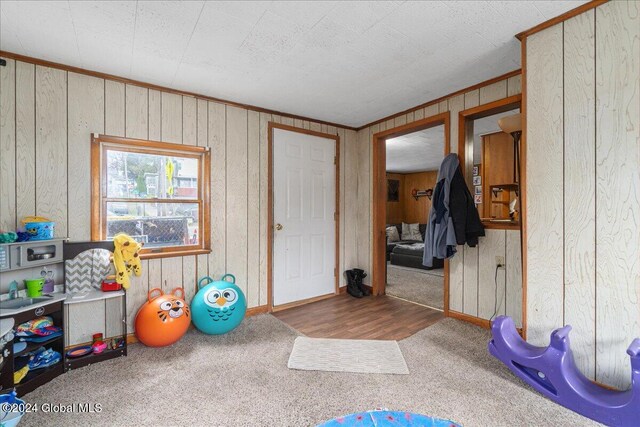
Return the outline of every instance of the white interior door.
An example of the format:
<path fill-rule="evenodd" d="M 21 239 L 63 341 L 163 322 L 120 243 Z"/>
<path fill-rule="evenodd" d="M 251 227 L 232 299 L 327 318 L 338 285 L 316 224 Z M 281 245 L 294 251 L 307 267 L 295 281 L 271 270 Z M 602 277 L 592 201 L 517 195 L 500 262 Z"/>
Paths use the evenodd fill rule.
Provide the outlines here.
<path fill-rule="evenodd" d="M 273 207 L 274 211 L 273 268 L 273 305 L 279 305 L 328 294 L 335 292 L 335 170 L 335 140 L 279 129 L 273 129 Z"/>

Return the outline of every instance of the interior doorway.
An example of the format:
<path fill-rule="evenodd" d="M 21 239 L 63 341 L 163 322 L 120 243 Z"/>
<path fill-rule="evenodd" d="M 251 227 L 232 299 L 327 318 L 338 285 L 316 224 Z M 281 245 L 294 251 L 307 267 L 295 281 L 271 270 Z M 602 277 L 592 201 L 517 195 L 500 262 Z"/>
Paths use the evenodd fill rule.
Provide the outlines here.
<path fill-rule="evenodd" d="M 337 136 L 270 123 L 269 138 L 269 224 L 269 302 L 274 309 L 282 309 L 332 296 L 338 293 L 337 271 L 338 255 L 338 202 L 339 140 Z"/>
<path fill-rule="evenodd" d="M 424 289 L 418 286 L 426 281 L 428 270 L 421 268 L 422 264 L 419 241 L 424 242 L 424 236 L 420 231 L 420 223 L 424 232 L 428 218 L 428 211 L 429 190 L 433 191 L 433 186 L 429 187 L 429 177 L 435 173 L 437 178 L 437 170 L 443 158 L 449 153 L 450 141 L 449 113 L 446 112 L 412 123 L 383 131 L 374 135 L 372 143 L 373 171 L 373 246 L 372 285 L 374 295 L 388 294 L 393 296 L 404 294 L 407 300 L 416 299 L 413 293 L 417 290 L 422 296 L 422 301 L 413 301 L 423 305 L 434 306 L 448 315 L 448 262 L 444 261 L 441 268 L 433 271 L 434 275 L 441 274 L 440 278 L 436 276 L 430 281 L 436 284 L 441 283 L 443 287 L 425 300 Z M 410 197 L 415 203 L 411 205 L 411 212 L 402 212 L 402 217 L 413 222 L 401 221 L 398 231 L 401 240 L 403 236 L 402 223 L 414 224 L 413 228 L 405 225 L 405 232 L 415 232 L 411 244 L 400 246 L 413 246 L 396 250 L 397 245 L 387 245 L 387 225 L 393 227 L 400 218 L 395 216 L 394 207 L 388 203 L 388 199 L 396 197 L 390 194 L 395 190 L 396 183 L 389 184 L 389 180 L 403 181 L 394 177 L 394 168 L 398 172 L 414 172 L 420 174 L 404 178 L 404 191 L 409 191 Z M 432 155 L 437 166 L 425 164 L 429 156 L 426 139 L 440 140 L 438 155 Z M 395 151 L 392 143 L 412 145 L 412 140 L 416 149 L 413 155 L 401 148 Z M 410 280 L 414 285 L 401 288 L 400 281 L 406 281 L 408 276 L 412 276 Z M 419 153 L 420 140 L 426 153 Z M 387 284 L 388 272 L 394 283 Z M 391 257 L 395 258 L 395 263 L 391 264 Z M 389 158 L 389 171 L 387 167 L 387 157 Z M 413 237 L 409 233 L 405 237 Z"/>
<path fill-rule="evenodd" d="M 387 182 L 386 217 L 386 261 L 387 265 L 386 284 L 386 294 L 440 311 L 444 310 L 444 260 L 434 259 L 431 267 L 423 266 L 424 243 L 428 220 L 440 165 L 444 158 L 444 124 L 425 129 L 392 138 L 386 138 L 386 178 Z"/>

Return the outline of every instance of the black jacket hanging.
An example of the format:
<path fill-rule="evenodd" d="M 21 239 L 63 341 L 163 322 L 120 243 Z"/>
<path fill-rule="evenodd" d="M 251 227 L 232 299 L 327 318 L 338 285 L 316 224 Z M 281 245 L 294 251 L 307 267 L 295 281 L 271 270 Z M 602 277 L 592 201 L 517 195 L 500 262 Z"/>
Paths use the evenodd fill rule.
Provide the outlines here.
<path fill-rule="evenodd" d="M 475 247 L 478 243 L 479 236 L 485 236 L 485 232 L 472 196 L 469 190 L 462 174 L 461 168 L 458 166 L 450 184 L 450 198 L 449 203 L 450 213 L 453 223 L 458 246 L 466 243 L 471 247 Z"/>

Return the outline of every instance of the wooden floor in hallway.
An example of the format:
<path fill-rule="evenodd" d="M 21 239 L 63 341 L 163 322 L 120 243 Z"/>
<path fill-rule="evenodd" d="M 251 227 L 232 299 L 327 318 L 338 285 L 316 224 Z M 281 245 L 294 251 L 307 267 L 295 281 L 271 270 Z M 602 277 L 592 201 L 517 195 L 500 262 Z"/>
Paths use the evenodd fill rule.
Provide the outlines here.
<path fill-rule="evenodd" d="M 273 313 L 274 316 L 309 337 L 322 338 L 399 340 L 406 338 L 442 319 L 445 315 L 440 311 L 389 296 L 367 297 L 356 299 L 344 293 L 327 299 Z"/>

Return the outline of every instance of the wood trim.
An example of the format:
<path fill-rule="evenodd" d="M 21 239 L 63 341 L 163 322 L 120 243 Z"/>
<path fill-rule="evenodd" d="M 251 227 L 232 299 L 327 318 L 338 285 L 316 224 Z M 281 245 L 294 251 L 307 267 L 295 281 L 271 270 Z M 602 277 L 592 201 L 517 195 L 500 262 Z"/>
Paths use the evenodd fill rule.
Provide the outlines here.
<path fill-rule="evenodd" d="M 528 37 L 545 29 L 576 16 L 589 10 L 597 7 L 608 2 L 610 0 L 593 0 L 584 4 L 583 4 L 556 17 L 548 20 L 522 32 L 518 33 L 515 37 L 523 42 Z M 524 62 L 521 63 L 524 70 Z"/>
<path fill-rule="evenodd" d="M 91 170 L 90 174 L 91 180 L 91 231 L 91 241 L 97 241 L 101 240 L 100 230 L 101 218 L 101 208 L 100 195 L 101 191 L 100 187 L 102 182 L 101 175 L 101 148 L 99 139 L 97 139 L 95 134 L 91 134 Z"/>
<path fill-rule="evenodd" d="M 487 221 L 482 221 L 483 227 L 486 229 L 508 230 L 520 230 L 520 226 L 519 224 L 509 223 L 498 223 Z"/>
<path fill-rule="evenodd" d="M 464 176 L 465 169 L 466 135 L 466 124 L 467 120 L 474 120 L 480 118 L 489 116 L 511 110 L 512 109 L 518 107 L 522 108 L 522 94 L 518 94 L 512 96 L 481 105 L 465 110 L 459 112 L 458 123 L 458 153 Z"/>
<path fill-rule="evenodd" d="M 200 212 L 200 220 L 203 236 L 202 240 L 203 244 L 203 248 L 207 250 L 206 254 L 211 252 L 211 194 L 211 151 L 209 148 L 204 155 L 202 167 L 203 169 L 202 174 L 203 182 L 208 184 L 202 190 L 202 195 L 204 203 Z"/>
<path fill-rule="evenodd" d="M 377 120 L 361 126 L 354 130 L 359 131 L 366 128 L 385 121 L 398 117 L 417 110 L 423 108 L 436 104 L 446 99 L 471 91 L 509 78 L 521 74 L 520 68 L 507 73 L 464 88 L 419 105 Z"/>
<path fill-rule="evenodd" d="M 339 290 L 338 292 L 319 296 L 305 299 L 273 307 L 271 312 L 277 312 L 304 305 L 334 297 L 339 294 Z"/>
<path fill-rule="evenodd" d="M 444 299 L 443 312 L 445 317 L 449 317 L 450 309 L 449 311 L 450 291 L 450 262 L 448 258 L 444 262 Z"/>
<path fill-rule="evenodd" d="M 485 329 L 491 329 L 491 322 L 488 320 L 466 314 L 456 311 L 450 310 L 448 313 L 448 317 L 449 317 L 470 323 Z"/>
<path fill-rule="evenodd" d="M 140 253 L 140 260 L 150 259 L 154 259 L 175 257 L 179 256 L 180 257 L 194 255 L 200 255 L 212 253 L 210 248 L 199 248 L 197 249 L 169 250 L 158 252 L 144 252 Z"/>
<path fill-rule="evenodd" d="M 407 124 L 376 133 L 372 138 L 372 183 L 373 187 L 372 202 L 372 239 L 373 245 L 372 252 L 372 294 L 377 296 L 385 293 L 386 282 L 385 277 L 386 265 L 385 234 L 386 216 L 386 148 L 385 143 L 386 139 L 426 129 L 444 124 L 445 133 L 444 153 L 446 157 L 450 151 L 450 112 L 445 112 Z M 448 316 L 449 308 L 449 302 L 448 298 L 449 290 L 449 263 L 445 260 L 444 287 L 444 314 Z"/>
<path fill-rule="evenodd" d="M 267 299 L 267 306 L 270 313 L 273 309 L 273 128 L 274 122 L 270 121 L 268 123 L 268 145 L 267 149 L 268 153 L 268 175 L 267 216 Z"/>
<path fill-rule="evenodd" d="M 340 124 L 311 118 L 278 111 L 218 98 L 205 95 L 193 92 L 179 90 L 171 88 L 109 74 L 54 62 L 0 50 L 0 57 L 8 58 L 23 62 L 80 74 L 86 75 L 109 80 L 123 83 L 174 94 L 193 97 L 209 101 L 215 102 L 259 112 L 278 115 L 295 119 L 308 121 L 351 130 L 358 130 L 354 127 Z"/>
<path fill-rule="evenodd" d="M 335 185 L 336 189 L 335 194 L 335 209 L 334 213 L 335 233 L 335 266 L 334 270 L 335 284 L 335 293 L 336 295 L 340 293 L 340 279 L 341 275 L 340 268 L 340 218 L 341 213 L 340 206 L 340 146 L 341 142 L 338 134 L 336 134 L 335 145 L 335 155 L 334 159 L 335 171 Z"/>
<path fill-rule="evenodd" d="M 169 151 L 175 153 L 183 154 L 184 153 L 194 153 L 198 156 L 210 150 L 206 147 L 187 145 L 150 140 L 145 140 L 132 138 L 128 138 L 108 135 L 99 134 L 96 139 L 103 142 L 116 144 L 120 146 L 124 145 L 124 151 L 129 151 L 131 146 L 136 147 L 144 148 L 145 152 L 149 150 Z M 186 155 L 186 157 L 198 157 L 196 156 L 190 156 Z"/>
<path fill-rule="evenodd" d="M 458 153 L 460 166 L 466 183 L 467 181 L 466 153 L 467 139 L 467 124 L 469 120 L 473 120 L 507 111 L 518 107 L 522 110 L 522 95 L 518 94 L 504 98 L 458 112 Z M 513 230 L 519 230 L 521 226 L 512 224 L 491 223 L 483 220 L 483 227 L 490 229 Z"/>
<path fill-rule="evenodd" d="M 526 59 L 527 39 L 523 38 L 521 42 L 521 53 L 522 75 L 521 79 L 522 97 L 521 105 L 522 129 L 520 144 L 520 213 L 521 239 L 521 258 L 522 266 L 521 270 L 522 280 L 522 336 L 526 341 L 527 331 L 527 235 L 527 201 L 527 172 L 527 90 L 526 77 L 527 63 Z"/>
<path fill-rule="evenodd" d="M 340 293 L 339 278 L 339 267 L 340 253 L 339 249 L 340 233 L 340 186 L 339 182 L 340 176 L 339 170 L 340 164 L 340 138 L 338 134 L 334 135 L 330 134 L 296 127 L 269 121 L 268 124 L 268 201 L 267 206 L 268 212 L 267 235 L 267 305 L 269 312 L 276 311 L 283 309 L 282 307 L 291 308 L 293 304 L 300 305 L 313 302 L 314 298 L 322 298 L 318 297 L 282 305 L 275 307 L 273 303 L 273 194 L 273 133 L 274 129 L 279 129 L 334 140 L 335 142 L 335 159 L 334 163 L 335 173 L 335 213 L 334 217 L 335 227 L 335 256 L 334 293 L 328 295 L 333 296 Z"/>
<path fill-rule="evenodd" d="M 134 203 L 161 203 L 159 204 L 168 203 L 193 204 L 200 204 L 200 199 L 169 199 L 147 198 L 142 198 L 138 199 L 132 198 L 113 198 L 109 197 L 105 199 L 108 202 Z"/>
<path fill-rule="evenodd" d="M 285 130 L 298 133 L 329 139 L 333 139 L 339 142 L 339 137 L 340 136 L 313 130 L 300 128 L 294 126 L 273 122 L 269 122 L 271 129 L 278 129 Z"/>
<path fill-rule="evenodd" d="M 455 311 L 450 311 L 449 317 L 466 322 L 470 323 L 485 329 L 491 330 L 491 321 L 486 319 L 476 317 Z M 516 330 L 520 336 L 524 339 L 523 332 L 522 328 L 516 328 Z"/>
<path fill-rule="evenodd" d="M 269 307 L 266 305 L 262 305 L 260 306 L 252 307 L 247 309 L 245 316 L 245 317 L 249 317 L 261 314 L 265 314 L 269 312 Z"/>

